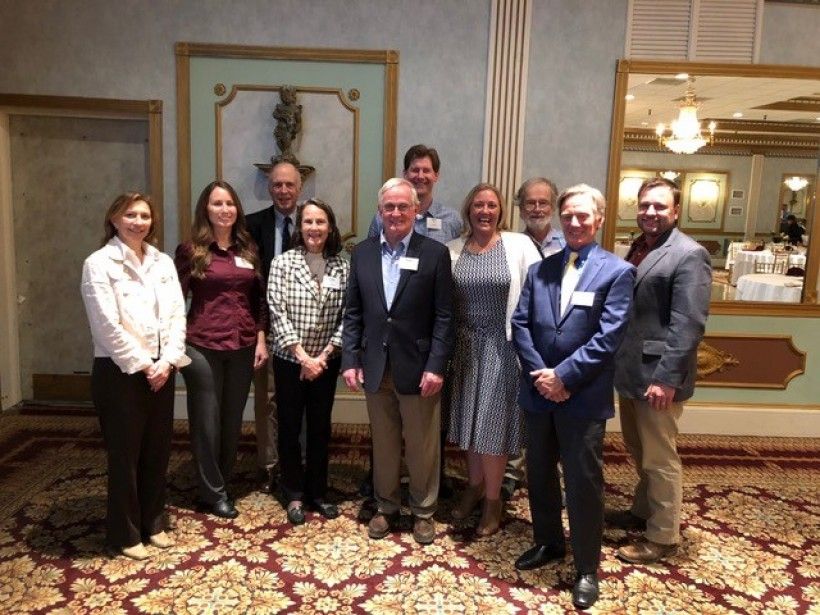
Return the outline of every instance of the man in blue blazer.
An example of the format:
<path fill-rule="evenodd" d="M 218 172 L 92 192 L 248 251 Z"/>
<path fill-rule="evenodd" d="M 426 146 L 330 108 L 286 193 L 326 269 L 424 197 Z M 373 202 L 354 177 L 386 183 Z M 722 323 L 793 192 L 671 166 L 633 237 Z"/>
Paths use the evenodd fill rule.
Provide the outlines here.
<path fill-rule="evenodd" d="M 405 179 L 395 178 L 385 183 L 379 193 L 379 211 L 383 224 L 380 236 L 366 239 L 357 246 L 352 257 L 344 314 L 342 370 L 346 383 L 352 391 L 364 387 L 373 443 L 373 481 L 378 511 L 368 524 L 368 535 L 374 539 L 384 538 L 394 526 L 400 510 L 400 473 L 402 440 L 409 476 L 410 508 L 414 517 L 413 536 L 421 545 L 432 542 L 436 533 L 432 516 L 436 508 L 439 486 L 440 452 L 440 406 L 438 402 L 446 365 L 454 343 L 452 316 L 452 282 L 450 253 L 443 244 L 414 232 L 413 227 L 418 209 L 418 198 L 412 184 Z"/>
<path fill-rule="evenodd" d="M 513 336 L 522 366 L 522 380 L 519 397 L 527 427 L 527 469 L 535 545 L 520 556 L 515 566 L 522 571 L 535 568 L 565 556 L 565 542 L 561 519 L 561 492 L 557 466 L 559 459 L 563 468 L 571 541 L 577 575 L 573 591 L 573 603 L 580 608 L 589 608 L 598 598 L 598 578 L 603 522 L 603 467 L 602 449 L 606 420 L 614 415 L 614 356 L 623 339 L 630 313 L 636 268 L 595 244 L 595 235 L 604 220 L 605 202 L 601 192 L 582 183 L 565 190 L 558 198 L 559 215 L 566 242 L 565 248 L 531 267 L 512 321 Z"/>

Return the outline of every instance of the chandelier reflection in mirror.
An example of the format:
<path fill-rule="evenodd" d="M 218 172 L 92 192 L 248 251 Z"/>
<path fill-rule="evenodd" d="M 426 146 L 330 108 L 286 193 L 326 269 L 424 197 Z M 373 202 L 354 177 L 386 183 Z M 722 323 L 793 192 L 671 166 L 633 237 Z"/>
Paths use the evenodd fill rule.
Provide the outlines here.
<path fill-rule="evenodd" d="M 808 185 L 808 179 L 801 177 L 797 176 L 793 176 L 784 180 L 784 184 L 793 192 L 798 192 L 804 188 Z"/>
<path fill-rule="evenodd" d="M 700 122 L 697 117 L 698 104 L 694 90 L 694 79 L 689 77 L 684 98 L 680 105 L 677 119 L 673 120 L 670 126 L 671 136 L 664 136 L 667 127 L 662 123 L 657 124 L 656 128 L 659 144 L 663 145 L 676 154 L 692 154 L 696 152 L 708 143 L 713 144 L 716 124 L 713 120 L 708 126 L 708 140 L 702 136 Z"/>

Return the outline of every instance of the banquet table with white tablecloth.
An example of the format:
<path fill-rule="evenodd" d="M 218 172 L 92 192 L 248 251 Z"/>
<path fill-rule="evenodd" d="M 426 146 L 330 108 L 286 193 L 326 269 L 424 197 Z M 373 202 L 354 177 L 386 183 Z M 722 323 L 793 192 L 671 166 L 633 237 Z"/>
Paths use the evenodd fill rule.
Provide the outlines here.
<path fill-rule="evenodd" d="M 759 274 L 752 273 L 741 276 L 737 283 L 735 299 L 743 301 L 751 301 L 797 303 L 801 300 L 803 285 L 803 278 L 778 274 L 763 273 Z"/>

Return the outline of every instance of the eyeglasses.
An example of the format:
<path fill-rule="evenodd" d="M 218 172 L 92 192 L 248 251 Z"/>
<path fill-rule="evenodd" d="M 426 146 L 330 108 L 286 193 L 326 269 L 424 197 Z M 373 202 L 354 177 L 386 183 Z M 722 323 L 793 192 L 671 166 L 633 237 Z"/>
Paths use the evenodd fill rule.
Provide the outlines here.
<path fill-rule="evenodd" d="M 547 200 L 528 200 L 530 199 L 524 201 L 521 207 L 526 211 L 532 211 L 536 209 L 536 208 L 547 209 L 552 207 L 552 202 Z"/>
<path fill-rule="evenodd" d="M 405 203 L 397 204 L 388 203 L 381 206 L 383 212 L 391 213 L 397 211 L 400 213 L 406 213 L 411 209 L 411 205 Z"/>

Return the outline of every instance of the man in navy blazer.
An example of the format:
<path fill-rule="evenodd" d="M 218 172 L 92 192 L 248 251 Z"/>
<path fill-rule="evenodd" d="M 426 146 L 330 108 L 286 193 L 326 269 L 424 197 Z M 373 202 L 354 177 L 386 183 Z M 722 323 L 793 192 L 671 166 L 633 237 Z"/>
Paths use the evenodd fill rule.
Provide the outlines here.
<path fill-rule="evenodd" d="M 418 198 L 412 184 L 405 179 L 395 178 L 385 183 L 379 192 L 379 211 L 384 225 L 380 236 L 366 239 L 357 246 L 352 257 L 344 316 L 342 369 L 345 382 L 352 391 L 364 387 L 373 442 L 373 481 L 378 511 L 368 525 L 368 535 L 376 540 L 385 537 L 395 524 L 401 506 L 400 487 L 401 448 L 403 439 L 409 477 L 410 507 L 415 519 L 413 533 L 416 541 L 424 545 L 433 541 L 436 532 L 432 517 L 436 508 L 439 485 L 440 451 L 439 441 L 440 407 L 438 403 L 446 365 L 454 343 L 452 316 L 452 281 L 449 251 L 443 244 L 414 232 L 413 226 L 418 209 Z"/>
<path fill-rule="evenodd" d="M 522 381 L 519 396 L 527 427 L 527 469 L 535 545 L 520 556 L 515 566 L 522 571 L 535 568 L 565 556 L 565 542 L 561 519 L 561 493 L 557 466 L 559 458 L 563 469 L 571 541 L 577 575 L 572 600 L 580 608 L 589 608 L 598 598 L 598 578 L 603 522 L 603 466 L 602 449 L 606 420 L 614 415 L 614 356 L 623 339 L 630 313 L 636 268 L 595 244 L 595 235 L 604 220 L 605 202 L 601 192 L 582 183 L 565 190 L 558 198 L 559 215 L 566 242 L 565 248 L 531 267 L 512 320 L 513 336 L 522 366 Z"/>
<path fill-rule="evenodd" d="M 269 207 L 246 216 L 247 229 L 257 246 L 260 258 L 263 281 L 267 284 L 271 263 L 274 258 L 290 248 L 290 237 L 295 231 L 294 226 L 297 202 L 301 193 L 302 181 L 298 168 L 290 162 L 280 161 L 273 165 L 268 174 L 268 188 L 273 204 Z M 277 443 L 278 437 L 277 414 L 271 366 L 272 360 L 266 368 L 255 371 L 254 384 L 255 395 L 254 407 L 259 471 L 258 490 L 267 493 L 273 492 L 277 473 L 278 455 Z"/>

